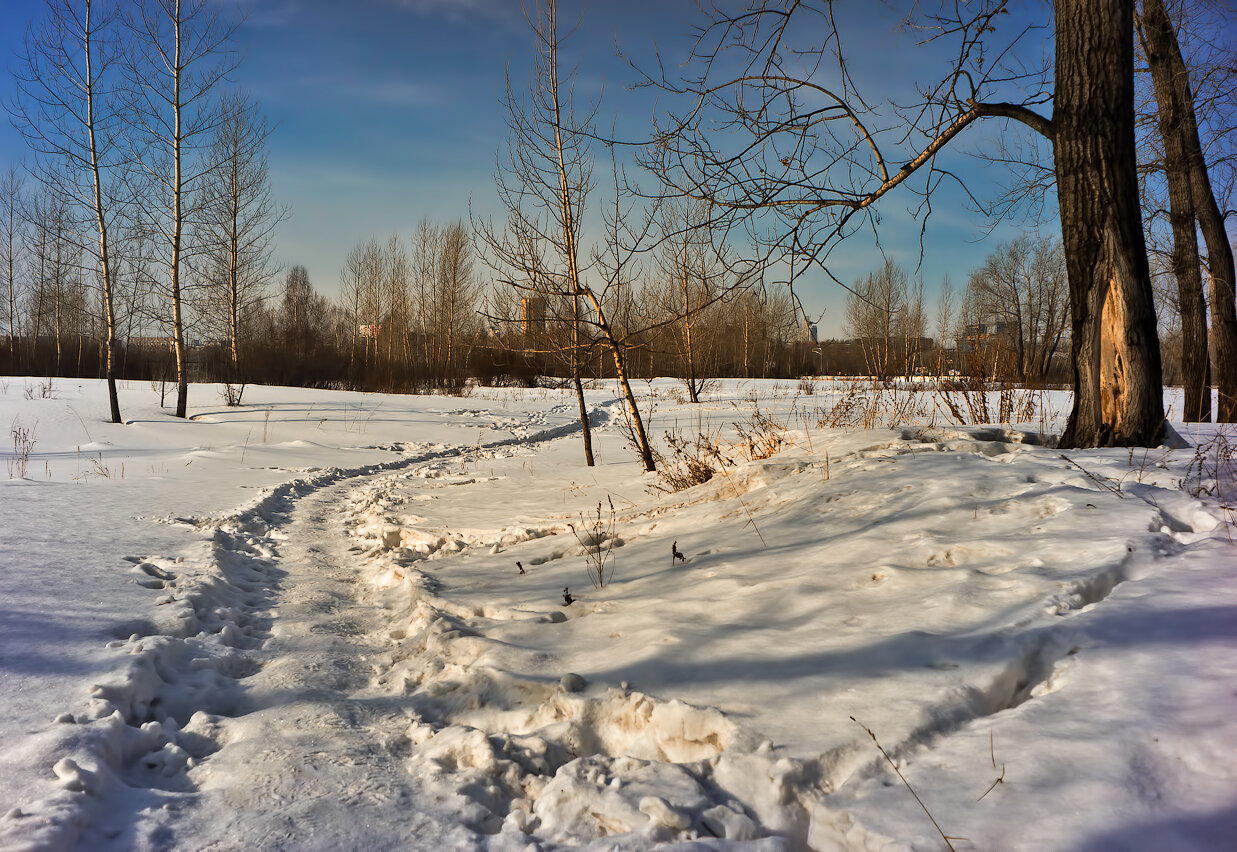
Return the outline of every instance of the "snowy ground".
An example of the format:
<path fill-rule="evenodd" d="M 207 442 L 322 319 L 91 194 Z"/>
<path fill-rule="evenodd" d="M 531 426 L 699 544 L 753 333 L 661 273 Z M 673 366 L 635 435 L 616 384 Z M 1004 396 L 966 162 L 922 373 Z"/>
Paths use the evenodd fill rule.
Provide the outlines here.
<path fill-rule="evenodd" d="M 407 397 L 251 386 L 240 409 L 225 409 L 214 386 L 193 386 L 190 422 L 169 417 L 149 383 L 122 389 L 127 426 L 107 425 L 101 383 L 12 379 L 0 381 L 0 422 L 35 441 L 26 459 L 6 451 L 7 480 L 0 480 L 0 847 L 19 849 L 546 849 L 564 846 L 867 850 L 926 849 L 959 849 L 1230 849 L 1237 827 L 1237 567 L 1230 513 L 1237 485 L 1212 426 L 1155 451 L 1055 451 L 1044 440 L 1065 404 L 1047 397 L 1024 428 L 954 426 L 932 393 L 888 393 L 887 415 L 840 417 L 843 388 L 764 382 L 729 382 L 698 407 L 682 403 L 674 382 L 639 384 L 656 434 L 713 435 L 735 466 L 684 492 L 659 493 L 629 452 L 613 387 L 590 390 L 599 465 L 583 466 L 573 399 L 557 391 L 477 388 L 471 397 Z M 757 407 L 785 428 L 778 453 L 754 460 L 735 437 Z M 608 555 L 609 584 L 595 588 L 578 534 Z M 881 747 L 931 813 L 895 774 Z"/>

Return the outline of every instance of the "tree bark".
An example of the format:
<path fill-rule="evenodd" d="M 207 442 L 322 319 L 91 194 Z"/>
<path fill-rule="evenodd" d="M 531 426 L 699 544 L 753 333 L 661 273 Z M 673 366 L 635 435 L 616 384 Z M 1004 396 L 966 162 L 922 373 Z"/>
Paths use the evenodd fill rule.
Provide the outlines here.
<path fill-rule="evenodd" d="M 578 290 L 572 296 L 572 341 L 571 364 L 572 381 L 578 404 L 586 466 L 591 467 L 595 465 L 591 434 L 591 426 L 581 380 L 582 368 L 580 342 L 580 311 Z"/>
<path fill-rule="evenodd" d="M 616 337 L 606 316 L 602 303 L 590 288 L 586 293 L 597 316 L 596 324 L 611 351 L 616 370 L 616 375 L 619 381 L 645 472 L 654 472 L 657 468 L 635 397 L 629 382 L 622 342 Z"/>
<path fill-rule="evenodd" d="M 173 344 L 177 376 L 177 401 L 175 416 L 182 419 L 187 418 L 187 400 L 188 384 L 181 281 L 182 249 L 184 218 L 184 199 L 182 115 L 183 105 L 181 96 L 183 67 L 181 60 L 183 25 L 180 0 L 176 0 L 174 8 L 174 58 L 171 70 L 172 82 L 172 94 L 171 103 L 174 114 L 172 144 L 173 172 L 172 180 L 173 204 L 173 227 L 171 247 L 171 296 L 173 311 Z"/>
<path fill-rule="evenodd" d="M 1160 134 L 1164 148 L 1164 170 L 1169 196 L 1169 220 L 1173 236 L 1171 266 L 1177 282 L 1182 329 L 1182 376 L 1185 406 L 1183 414 L 1186 422 L 1208 422 L 1211 418 L 1211 402 L 1207 320 L 1195 221 L 1197 217 L 1186 141 L 1188 134 L 1186 113 L 1193 111 L 1189 80 L 1174 64 L 1173 56 L 1180 58 L 1172 25 L 1163 0 L 1145 0 L 1140 21 L 1140 32 L 1156 96 Z"/>
<path fill-rule="evenodd" d="M 1187 68 L 1163 0 L 1148 0 L 1144 4 L 1143 19 L 1148 55 L 1163 123 L 1165 108 L 1160 92 L 1164 85 L 1176 111 L 1177 145 L 1170 154 L 1166 138 L 1166 161 L 1177 155 L 1184 161 L 1177 167 L 1187 171 L 1193 211 L 1205 239 L 1210 282 L 1211 335 L 1214 339 L 1216 354 L 1214 371 L 1219 391 L 1217 422 L 1237 422 L 1237 299 L 1235 293 L 1234 255 L 1221 212 L 1210 183 L 1194 110 L 1194 101 Z"/>
<path fill-rule="evenodd" d="M 1122 0 L 1061 0 L 1056 5 L 1056 77 L 1053 121 L 1055 170 L 1071 300 L 1072 347 L 1075 394 L 1073 409 L 1060 443 L 1064 447 L 1157 445 L 1163 431 L 1162 377 L 1151 285 L 1142 227 L 1136 171 L 1133 93 L 1133 7 Z"/>

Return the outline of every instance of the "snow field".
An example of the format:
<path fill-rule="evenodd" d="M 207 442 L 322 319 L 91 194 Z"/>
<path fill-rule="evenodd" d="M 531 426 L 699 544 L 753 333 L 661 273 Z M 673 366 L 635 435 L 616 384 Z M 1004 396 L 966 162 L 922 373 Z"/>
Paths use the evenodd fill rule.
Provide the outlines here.
<path fill-rule="evenodd" d="M 278 429 L 290 439 L 267 453 L 283 472 L 237 469 L 256 447 L 210 438 L 210 451 L 166 444 L 164 455 L 216 466 L 220 496 L 266 476 L 302 472 L 230 511 L 194 478 L 167 484 L 164 533 L 184 536 L 177 554 L 129 558 L 131 615 L 107 623 L 117 664 L 84 702 L 67 688 L 55 696 L 67 710 L 33 739 L 56 737 L 24 767 L 31 792 L 0 823 L 5 847 L 165 848 L 170 845 L 420 848 L 629 848 L 680 842 L 708 848 L 931 849 L 944 844 L 853 717 L 873 731 L 962 849 L 1213 848 L 1233 831 L 1237 781 L 1224 759 L 1237 740 L 1229 712 L 1237 677 L 1233 552 L 1217 501 L 1180 489 L 1192 451 L 1164 449 L 1139 462 L 1122 450 L 1061 453 L 1039 444 L 1039 427 L 940 427 L 926 410 L 921 423 L 893 430 L 814 429 L 804 399 L 757 383 L 760 406 L 790 425 L 786 449 L 677 494 L 652 494 L 621 439 L 614 395 L 596 391 L 599 467 L 584 469 L 563 396 L 485 390 L 494 399 L 314 401 L 311 405 L 372 412 L 364 438 L 342 427 L 333 447 L 298 437 L 318 428 L 299 399 L 264 421 L 261 408 L 205 412 L 196 425 L 231 430 Z M 697 410 L 672 402 L 673 385 L 653 385 L 654 434 L 675 426 L 729 436 L 753 389 L 728 385 Z M 616 506 L 613 583 L 591 588 L 581 545 L 568 528 L 608 499 Z M 92 493 L 123 484 L 94 476 L 71 486 Z M 274 398 L 310 392 L 253 388 Z"/>

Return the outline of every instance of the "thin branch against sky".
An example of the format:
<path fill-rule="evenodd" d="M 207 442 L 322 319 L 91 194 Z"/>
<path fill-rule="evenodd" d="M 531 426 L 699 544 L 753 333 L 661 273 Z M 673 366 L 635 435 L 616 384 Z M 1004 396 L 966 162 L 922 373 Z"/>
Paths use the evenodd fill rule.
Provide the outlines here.
<path fill-rule="evenodd" d="M 348 5 L 322 0 L 220 0 L 249 12 L 237 42 L 245 57 L 234 78 L 260 100 L 273 125 L 269 152 L 274 192 L 294 213 L 277 234 L 275 252 L 282 264 L 305 264 L 317 285 L 334 294 L 349 246 L 374 234 L 409 233 L 420 218 L 452 219 L 497 208 L 492 172 L 494 152 L 506 134 L 499 101 L 508 64 L 527 50 L 527 34 L 515 4 L 497 0 L 384 0 Z M 598 104 L 598 124 L 621 138 L 648 138 L 653 115 L 667 105 L 651 91 L 631 88 L 638 78 L 635 68 L 652 69 L 659 55 L 668 73 L 675 73 L 690 48 L 695 4 L 633 0 L 623 3 L 569 4 L 562 13 L 580 23 L 566 67 L 579 67 L 575 96 L 582 103 Z M 920 222 L 907 207 L 916 202 L 894 199 L 883 207 L 880 243 L 885 253 L 922 272 L 932 297 L 945 274 L 961 280 L 988 253 L 985 225 L 959 187 L 950 187 L 934 203 L 933 220 L 924 238 L 924 257 L 919 259 Z M 848 48 L 849 72 L 871 98 L 907 102 L 932 48 L 916 48 L 923 34 L 899 29 L 896 9 L 839 10 L 840 27 L 857 49 Z M 831 269 L 842 282 L 852 282 L 884 263 L 871 233 L 860 233 L 832 260 Z M 843 290 L 824 276 L 804 281 L 800 294 L 812 314 L 828 307 L 822 325 L 827 334 L 840 323 Z M 8 0 L 0 10 L 0 56 L 10 57 L 42 0 Z M 999 170 L 962 156 L 952 167 L 966 175 L 970 189 L 993 187 Z M 0 166 L 17 161 L 25 154 L 22 139 L 7 125 L 0 127 Z M 1039 4 L 1024 14 L 1023 26 L 1051 13 Z M 12 84 L 5 73 L 0 92 L 6 96 Z M 601 221 L 585 224 L 600 235 Z"/>

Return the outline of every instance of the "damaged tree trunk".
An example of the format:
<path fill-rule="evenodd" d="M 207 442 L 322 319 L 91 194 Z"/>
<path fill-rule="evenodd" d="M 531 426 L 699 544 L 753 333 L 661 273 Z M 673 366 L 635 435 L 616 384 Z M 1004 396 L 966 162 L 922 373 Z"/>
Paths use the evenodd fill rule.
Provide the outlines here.
<path fill-rule="evenodd" d="M 1151 284 L 1142 227 L 1136 171 L 1133 96 L 1133 7 L 1123 0 L 1063 0 L 1057 3 L 1056 85 L 1053 116 L 1055 169 L 1071 299 L 1072 348 L 1075 394 L 1073 409 L 1060 443 L 1062 447 L 1156 446 L 1163 432 L 1162 376 Z"/>

